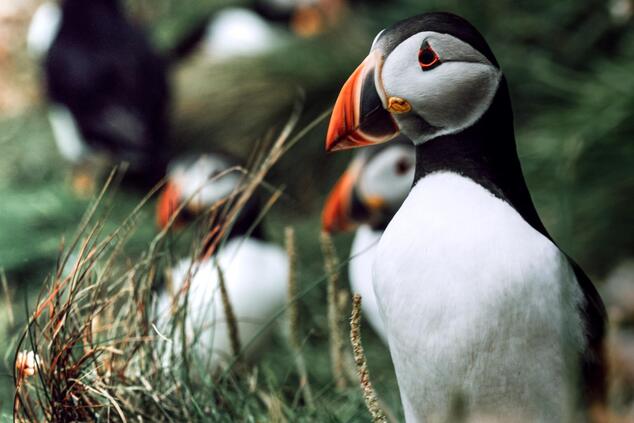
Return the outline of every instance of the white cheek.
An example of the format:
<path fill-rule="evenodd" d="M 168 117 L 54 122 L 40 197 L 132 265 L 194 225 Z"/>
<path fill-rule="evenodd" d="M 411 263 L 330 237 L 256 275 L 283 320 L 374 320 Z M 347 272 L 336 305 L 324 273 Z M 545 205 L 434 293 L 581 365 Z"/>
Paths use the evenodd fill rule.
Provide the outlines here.
<path fill-rule="evenodd" d="M 414 175 L 414 165 L 408 172 L 402 174 L 397 174 L 393 171 L 379 187 L 380 193 L 387 203 L 396 206 L 396 205 L 400 206 L 407 196 L 412 186 Z"/>
<path fill-rule="evenodd" d="M 359 192 L 365 198 L 379 197 L 392 206 L 398 207 L 403 202 L 410 190 L 413 182 L 415 166 L 414 165 L 414 152 L 412 151 L 409 157 L 403 157 L 402 152 L 386 151 L 381 157 L 377 157 L 373 162 L 368 165 L 362 174 L 359 185 Z M 412 165 L 408 171 L 404 173 L 398 173 L 396 169 L 397 162 L 401 159 L 409 159 L 412 161 Z"/>
<path fill-rule="evenodd" d="M 479 119 L 488 108 L 496 92 L 500 77 L 500 72 L 492 66 L 480 63 L 462 62 L 452 62 L 444 63 L 429 71 L 422 71 L 416 60 L 402 68 L 400 78 L 390 78 L 385 83 L 385 88 L 389 95 L 401 97 L 407 99 L 412 106 L 413 110 L 430 124 L 444 130 L 453 130 L 462 129 L 471 125 Z"/>
<path fill-rule="evenodd" d="M 229 172 L 220 176 L 220 173 L 227 171 L 230 166 L 221 159 L 209 156 L 203 156 L 199 160 L 192 164 L 180 165 L 172 171 L 172 178 L 182 190 L 183 199 L 191 199 L 191 202 L 197 206 L 209 207 L 219 200 L 223 199 L 233 192 L 239 184 L 241 178 L 239 174 L 235 172 Z"/>
<path fill-rule="evenodd" d="M 416 142 L 420 142 L 435 136 L 457 132 L 474 124 L 488 109 L 496 93 L 501 77 L 501 71 L 494 66 L 480 53 L 469 45 L 449 35 L 426 32 L 421 32 L 402 42 L 386 59 L 381 72 L 381 80 L 386 95 L 400 97 L 408 101 L 412 107 L 412 112 L 397 117 L 400 128 Z M 427 42 L 439 55 L 441 63 L 433 69 L 423 71 L 418 61 L 418 53 L 423 42 Z M 430 133 L 407 133 L 405 123 L 410 115 L 418 115 L 436 129 Z"/>
<path fill-rule="evenodd" d="M 444 64 L 437 68 L 438 74 L 432 75 L 433 71 L 428 72 L 430 77 L 426 79 L 427 84 L 421 92 L 412 99 L 416 108 L 420 108 L 419 114 L 432 125 L 446 129 L 462 129 L 475 123 L 489 107 L 497 90 L 500 74 L 493 66 L 477 63 L 455 62 Z"/>
<path fill-rule="evenodd" d="M 238 187 L 241 178 L 235 174 L 227 174 L 218 179 L 211 178 L 200 192 L 196 199 L 199 200 L 202 205 L 208 207 L 212 205 L 218 201 L 227 197 Z"/>

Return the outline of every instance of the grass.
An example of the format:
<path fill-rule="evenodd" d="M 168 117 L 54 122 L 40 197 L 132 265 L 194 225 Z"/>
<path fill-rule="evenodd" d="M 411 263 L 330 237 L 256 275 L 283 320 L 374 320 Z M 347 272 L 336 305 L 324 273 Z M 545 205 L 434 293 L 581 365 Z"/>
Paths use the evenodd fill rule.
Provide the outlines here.
<path fill-rule="evenodd" d="M 22 350 L 36 351 L 40 358 L 37 375 L 29 378 L 16 374 L 14 380 L 18 389 L 13 403 L 19 419 L 59 421 L 95 419 L 99 416 L 125 421 L 139 416 L 143 419 L 232 421 L 237 418 L 264 419 L 275 421 L 364 421 L 368 415 L 357 387 L 334 382 L 342 376 L 332 374 L 327 366 L 314 365 L 328 360 L 322 349 L 333 330 L 343 331 L 318 317 L 325 314 L 320 307 L 326 308 L 324 290 L 327 276 L 322 268 L 304 268 L 301 258 L 310 247 L 306 244 L 296 247 L 296 263 L 295 342 L 291 345 L 278 334 L 269 353 L 253 367 L 239 366 L 218 376 L 201 374 L 184 344 L 183 359 L 165 369 L 161 365 L 160 335 L 154 330 L 151 304 L 155 287 L 161 284 L 163 271 L 175 253 L 167 232 L 158 233 L 138 254 L 128 245 L 143 227 L 146 220 L 141 217 L 148 205 L 146 200 L 141 201 L 127 218 L 115 225 L 113 215 L 118 196 L 107 189 L 90 205 L 77 234 L 63 251 L 31 308 L 27 331 L 9 351 Z M 282 141 L 259 159 L 256 169 L 224 213 L 234 217 L 284 150 Z M 297 371 L 286 363 L 295 361 L 299 355 L 312 366 Z M 330 246 L 328 275 L 334 275 L 342 266 L 336 263 Z M 308 227 L 301 225 L 296 228 L 298 235 L 318 227 L 313 220 Z M 297 397 L 297 388 L 304 392 L 311 388 L 311 401 Z M 287 139 L 291 132 L 285 129 L 279 139 Z M 175 319 L 172 330 L 178 330 L 180 320 Z M 203 236 L 194 249 L 205 243 Z M 340 341 L 337 348 L 345 350 Z M 308 311 L 305 302 L 314 310 Z M 394 384 L 388 390 L 394 392 Z"/>

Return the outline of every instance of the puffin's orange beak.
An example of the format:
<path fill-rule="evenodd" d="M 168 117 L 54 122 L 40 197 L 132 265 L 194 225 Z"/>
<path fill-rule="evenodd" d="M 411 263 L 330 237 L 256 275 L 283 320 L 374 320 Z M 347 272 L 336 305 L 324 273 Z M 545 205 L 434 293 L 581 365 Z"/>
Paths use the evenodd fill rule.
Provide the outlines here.
<path fill-rule="evenodd" d="M 169 224 L 170 220 L 177 211 L 180 205 L 180 192 L 178 188 L 174 183 L 167 182 L 159 198 L 157 205 L 156 221 L 158 226 L 163 229 Z M 178 224 L 178 222 L 174 225 Z"/>
<path fill-rule="evenodd" d="M 327 232 L 334 232 L 347 231 L 353 229 L 356 225 L 351 216 L 353 190 L 359 176 L 361 170 L 362 164 L 359 159 L 355 159 L 350 166 L 339 179 L 327 198 L 322 214 L 322 228 Z"/>
<path fill-rule="evenodd" d="M 382 90 L 378 76 L 382 63 L 381 53 L 377 50 L 373 50 L 360 66 L 356 69 L 343 86 L 335 104 L 329 125 L 326 140 L 326 151 L 333 151 L 376 144 L 388 141 L 398 135 L 399 129 L 390 113 L 385 109 L 377 88 Z"/>

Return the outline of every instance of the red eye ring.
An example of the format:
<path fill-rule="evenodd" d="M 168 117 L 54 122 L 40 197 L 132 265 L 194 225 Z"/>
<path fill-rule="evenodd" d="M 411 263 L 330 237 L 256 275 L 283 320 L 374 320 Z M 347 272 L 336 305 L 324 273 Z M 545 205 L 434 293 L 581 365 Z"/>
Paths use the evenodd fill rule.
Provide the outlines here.
<path fill-rule="evenodd" d="M 440 59 L 437 53 L 427 44 L 422 47 L 419 51 L 418 60 L 421 67 L 424 71 L 430 70 L 440 64 Z"/>

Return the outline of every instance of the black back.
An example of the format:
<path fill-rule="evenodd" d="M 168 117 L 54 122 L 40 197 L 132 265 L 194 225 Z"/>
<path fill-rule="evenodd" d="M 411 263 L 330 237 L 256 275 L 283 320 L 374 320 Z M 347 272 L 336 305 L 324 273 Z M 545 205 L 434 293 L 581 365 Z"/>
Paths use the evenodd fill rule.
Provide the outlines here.
<path fill-rule="evenodd" d="M 144 34 L 125 18 L 116 0 L 65 0 L 62 4 L 62 21 L 59 33 L 51 47 L 44 63 L 48 96 L 52 102 L 66 106 L 74 116 L 83 137 L 91 148 L 110 153 L 118 159 L 130 161 L 132 170 L 147 174 L 152 179 L 159 179 L 164 171 L 163 149 L 167 130 L 167 115 L 168 93 L 165 61 L 153 50 Z"/>

